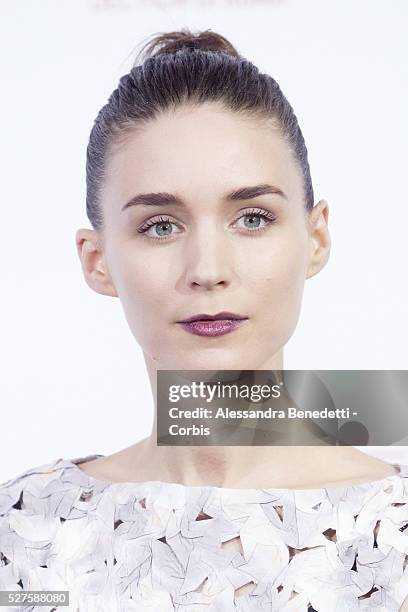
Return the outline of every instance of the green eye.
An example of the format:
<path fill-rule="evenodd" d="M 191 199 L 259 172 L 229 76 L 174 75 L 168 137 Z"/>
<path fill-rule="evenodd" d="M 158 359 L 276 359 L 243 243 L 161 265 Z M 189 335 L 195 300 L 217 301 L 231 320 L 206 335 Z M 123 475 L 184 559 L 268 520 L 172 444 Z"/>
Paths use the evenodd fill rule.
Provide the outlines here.
<path fill-rule="evenodd" d="M 168 231 L 172 225 L 178 226 L 168 218 L 161 217 L 154 219 L 149 219 L 142 227 L 137 230 L 140 233 L 145 234 L 154 239 L 164 239 L 168 236 L 170 236 L 175 232 L 168 232 Z M 150 229 L 151 228 L 157 228 L 157 235 L 146 234 Z"/>
<path fill-rule="evenodd" d="M 258 228 L 260 225 L 261 220 L 261 216 L 258 214 L 247 214 L 242 217 L 244 219 L 244 223 L 245 223 L 245 219 L 248 219 L 248 224 L 245 226 L 249 229 Z"/>
<path fill-rule="evenodd" d="M 252 209 L 247 211 L 236 220 L 239 221 L 244 218 L 244 228 L 249 230 L 249 233 L 255 233 L 263 230 L 276 221 L 276 217 L 271 213 L 267 211 L 260 209 Z M 265 222 L 261 226 L 261 218 Z"/>
<path fill-rule="evenodd" d="M 276 217 L 268 211 L 261 209 L 251 209 L 246 211 L 237 218 L 234 223 L 235 224 L 242 219 L 244 219 L 244 225 L 243 229 L 248 230 L 246 234 L 257 234 L 266 229 L 276 221 Z M 146 221 L 137 231 L 154 240 L 165 240 L 178 232 L 171 231 L 171 226 L 180 227 L 168 217 L 161 216 L 159 217 L 154 217 Z M 263 222 L 261 226 L 261 218 Z M 150 233 L 151 228 L 152 232 Z"/>

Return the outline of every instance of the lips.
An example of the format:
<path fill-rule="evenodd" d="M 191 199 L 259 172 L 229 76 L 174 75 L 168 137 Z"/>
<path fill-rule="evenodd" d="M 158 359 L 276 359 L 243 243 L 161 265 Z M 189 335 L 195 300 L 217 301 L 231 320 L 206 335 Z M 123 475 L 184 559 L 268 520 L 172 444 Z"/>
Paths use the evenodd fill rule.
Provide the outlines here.
<path fill-rule="evenodd" d="M 178 322 L 187 331 L 195 335 L 204 336 L 218 336 L 223 335 L 232 331 L 243 324 L 248 318 L 237 314 L 223 311 L 214 315 L 210 315 L 203 313 Z"/>
<path fill-rule="evenodd" d="M 177 322 L 182 323 L 188 323 L 196 321 L 204 321 L 227 320 L 243 320 L 248 318 L 235 313 L 224 311 L 212 315 L 205 313 L 201 313 Z"/>

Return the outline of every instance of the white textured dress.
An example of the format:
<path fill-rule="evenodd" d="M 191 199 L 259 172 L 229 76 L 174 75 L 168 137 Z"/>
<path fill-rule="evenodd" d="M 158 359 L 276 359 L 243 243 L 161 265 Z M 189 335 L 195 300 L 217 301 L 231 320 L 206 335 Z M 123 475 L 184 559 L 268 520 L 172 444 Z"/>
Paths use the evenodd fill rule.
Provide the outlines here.
<path fill-rule="evenodd" d="M 104 456 L 96 454 L 70 460 L 61 459 L 30 469 L 0 485 L 0 590 L 69 590 L 70 606 L 57 608 L 69 612 L 171 612 L 228 612 L 232 611 L 333 612 L 375 611 L 398 612 L 408 592 L 408 465 L 394 464 L 396 473 L 383 479 L 357 485 L 316 489 L 229 489 L 212 486 L 192 486 L 156 481 L 125 483 L 102 481 L 88 475 L 76 464 Z M 51 606 L 1 608 L 7 610 L 50 612 L 58 609 Z"/>

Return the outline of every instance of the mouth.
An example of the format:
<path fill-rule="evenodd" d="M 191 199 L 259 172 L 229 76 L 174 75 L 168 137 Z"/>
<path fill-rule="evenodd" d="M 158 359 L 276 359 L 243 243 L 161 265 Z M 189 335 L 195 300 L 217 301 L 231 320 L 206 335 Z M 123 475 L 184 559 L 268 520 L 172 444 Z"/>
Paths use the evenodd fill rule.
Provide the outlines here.
<path fill-rule="evenodd" d="M 205 313 L 201 313 L 177 322 L 180 323 L 188 323 L 196 321 L 203 321 L 226 320 L 243 320 L 247 318 L 247 317 L 234 313 L 226 311 L 222 311 L 214 315 L 212 315 Z"/>
<path fill-rule="evenodd" d="M 177 322 L 187 331 L 195 335 L 204 336 L 218 336 L 226 334 L 232 331 L 243 324 L 249 318 L 235 313 L 223 311 L 215 315 L 211 315 L 204 313 L 192 316 L 187 319 Z"/>

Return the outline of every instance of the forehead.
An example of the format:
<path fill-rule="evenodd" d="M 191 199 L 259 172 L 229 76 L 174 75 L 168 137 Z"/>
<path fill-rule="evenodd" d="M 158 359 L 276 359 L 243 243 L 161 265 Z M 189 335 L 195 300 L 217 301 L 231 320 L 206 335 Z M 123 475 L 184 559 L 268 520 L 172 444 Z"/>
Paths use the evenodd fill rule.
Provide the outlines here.
<path fill-rule="evenodd" d="M 241 186 L 271 182 L 284 191 L 290 199 L 302 198 L 301 176 L 292 152 L 282 135 L 275 121 L 245 116 L 223 108 L 218 103 L 207 103 L 197 106 L 186 105 L 162 113 L 142 126 L 130 129 L 122 139 L 111 147 L 108 157 L 104 195 L 108 201 L 114 201 L 117 208 L 138 192 L 161 191 L 176 192 L 187 199 L 191 198 L 202 203 L 219 198 L 221 193 Z"/>

